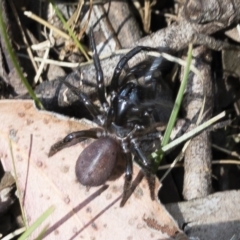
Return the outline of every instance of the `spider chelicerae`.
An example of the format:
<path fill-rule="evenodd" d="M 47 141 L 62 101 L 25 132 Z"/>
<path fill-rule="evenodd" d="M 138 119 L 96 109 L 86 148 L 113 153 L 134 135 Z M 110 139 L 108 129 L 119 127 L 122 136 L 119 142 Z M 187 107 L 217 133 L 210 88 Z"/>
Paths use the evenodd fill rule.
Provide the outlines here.
<path fill-rule="evenodd" d="M 163 58 L 159 57 L 154 59 L 153 61 L 143 62 L 132 68 L 127 70 L 124 76 L 121 75 L 129 60 L 141 51 L 152 51 L 159 52 L 159 50 L 151 47 L 139 46 L 133 49 L 120 59 L 114 71 L 108 93 L 105 87 L 103 73 L 98 56 L 92 31 L 91 31 L 90 40 L 93 51 L 93 59 L 96 70 L 97 93 L 101 108 L 97 107 L 91 100 L 89 96 L 70 84 L 64 80 L 61 81 L 75 94 L 80 98 L 99 127 L 71 133 L 50 147 L 49 157 L 53 155 L 64 148 L 68 147 L 90 138 L 97 139 L 82 151 L 77 161 L 75 171 L 79 182 L 86 186 L 98 186 L 104 184 L 109 178 L 118 160 L 119 156 L 126 161 L 125 178 L 122 200 L 119 206 L 123 206 L 129 196 L 131 187 L 133 167 L 133 158 L 140 166 L 142 171 L 147 179 L 150 191 L 150 195 L 153 200 L 155 199 L 154 192 L 156 167 L 153 161 L 147 157 L 147 153 L 157 148 L 153 143 L 159 138 L 158 126 L 162 125 L 161 120 L 161 113 L 158 108 L 163 104 L 159 96 L 162 86 L 159 81 L 162 81 L 160 69 L 163 63 Z M 140 76 L 144 79 L 141 84 L 137 80 Z"/>

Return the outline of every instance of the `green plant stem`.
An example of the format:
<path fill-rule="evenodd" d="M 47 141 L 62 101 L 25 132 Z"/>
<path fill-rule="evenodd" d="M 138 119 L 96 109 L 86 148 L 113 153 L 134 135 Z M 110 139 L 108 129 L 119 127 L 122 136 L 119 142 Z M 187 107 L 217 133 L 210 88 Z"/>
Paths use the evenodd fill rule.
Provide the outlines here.
<path fill-rule="evenodd" d="M 14 158 L 13 152 L 11 139 L 9 137 L 9 144 L 11 156 L 12 162 L 14 173 L 14 177 L 16 182 L 17 192 L 19 198 L 20 206 L 21 211 L 23 220 L 25 227 L 29 226 L 27 225 L 27 221 L 25 213 L 23 206 L 22 195 L 20 191 L 19 185 L 18 184 L 18 180 L 16 168 Z"/>
<path fill-rule="evenodd" d="M 37 227 L 39 227 L 42 222 L 53 212 L 55 208 L 52 206 L 48 208 L 34 223 L 17 239 L 20 240 L 25 240 L 34 232 Z"/>
<path fill-rule="evenodd" d="M 41 109 L 45 109 L 44 108 L 41 102 L 37 97 L 29 84 L 27 80 L 24 76 L 22 71 L 15 56 L 12 46 L 11 46 L 9 38 L 6 30 L 6 26 L 4 21 L 3 18 L 3 11 L 1 3 L 0 5 L 0 25 L 2 36 L 3 37 L 9 54 L 15 68 L 20 78 L 27 90 L 29 94 L 35 102 L 37 106 Z"/>
<path fill-rule="evenodd" d="M 192 56 L 192 44 L 189 45 L 187 60 L 187 63 L 185 68 L 184 71 L 183 81 L 181 83 L 175 102 L 166 130 L 164 135 L 163 140 L 161 144 L 161 149 L 159 150 L 157 152 L 157 157 L 155 160 L 157 166 L 158 168 L 160 164 L 163 157 L 162 147 L 164 147 L 169 142 L 171 133 L 176 121 L 177 117 L 182 101 L 185 89 L 186 89 L 187 82 L 191 64 Z"/>

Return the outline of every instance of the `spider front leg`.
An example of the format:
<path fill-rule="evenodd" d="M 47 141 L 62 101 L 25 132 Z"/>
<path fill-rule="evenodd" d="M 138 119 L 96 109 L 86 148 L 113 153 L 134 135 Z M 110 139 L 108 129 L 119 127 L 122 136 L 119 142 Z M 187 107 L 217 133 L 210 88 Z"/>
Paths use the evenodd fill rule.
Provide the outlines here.
<path fill-rule="evenodd" d="M 150 47 L 142 46 L 137 46 L 130 51 L 124 56 L 121 58 L 116 67 L 113 74 L 110 85 L 110 89 L 112 93 L 112 98 L 114 98 L 117 93 L 117 92 L 119 85 L 119 79 L 122 71 L 124 67 L 130 59 L 134 57 L 134 56 L 142 51 L 149 52 L 157 52 L 159 53 L 164 51 L 162 50 L 166 51 L 166 49 L 159 49 Z M 158 64 L 160 64 L 159 62 Z"/>
<path fill-rule="evenodd" d="M 132 145 L 134 150 L 134 155 L 136 156 L 136 160 L 138 164 L 142 167 L 142 171 L 144 174 L 147 180 L 150 192 L 151 199 L 154 200 L 155 200 L 155 177 L 154 172 L 156 171 L 155 168 L 155 167 L 149 159 L 148 159 L 140 148 L 138 143 L 137 143 L 135 139 L 132 139 L 131 142 Z"/>
<path fill-rule="evenodd" d="M 123 190 L 123 194 L 122 199 L 120 205 L 120 207 L 123 207 L 127 200 L 131 194 L 132 190 L 131 188 L 132 178 L 133 166 L 131 153 L 126 153 L 126 165 L 125 176 L 125 180 Z"/>
<path fill-rule="evenodd" d="M 74 132 L 67 135 L 66 137 L 52 145 L 49 152 L 48 157 L 50 157 L 57 153 L 59 151 L 67 147 L 69 147 L 81 142 L 88 138 L 94 138 L 94 139 L 98 138 L 99 134 L 103 132 L 103 130 L 99 128 L 94 129 L 86 130 Z"/>

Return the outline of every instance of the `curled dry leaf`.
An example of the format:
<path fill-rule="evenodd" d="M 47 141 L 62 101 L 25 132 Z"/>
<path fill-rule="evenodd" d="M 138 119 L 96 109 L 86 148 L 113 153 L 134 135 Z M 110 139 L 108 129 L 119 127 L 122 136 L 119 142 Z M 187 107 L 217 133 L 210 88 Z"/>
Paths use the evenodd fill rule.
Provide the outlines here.
<path fill-rule="evenodd" d="M 50 113 L 38 111 L 32 101 L 0 101 L 0 120 L 1 124 L 0 137 L 0 155 L 5 171 L 13 171 L 9 142 L 9 138 L 11 139 L 17 174 L 18 181 L 29 226 L 49 207 L 55 205 L 55 211 L 44 223 L 49 224 L 45 239 L 168 239 L 173 239 L 181 233 L 175 222 L 158 201 L 151 201 L 146 180 L 141 178 L 138 167 L 134 165 L 134 183 L 136 188 L 123 208 L 119 207 L 122 192 L 123 180 L 123 175 L 114 180 L 108 182 L 103 186 L 88 189 L 78 183 L 75 174 L 75 164 L 80 153 L 89 141 L 65 149 L 48 159 L 49 147 L 70 132 L 93 127 L 90 121 L 83 120 L 79 121 Z M 42 229 L 38 229 L 31 238 L 35 238 Z M 156 194 L 159 187 L 159 182 L 156 188 Z"/>

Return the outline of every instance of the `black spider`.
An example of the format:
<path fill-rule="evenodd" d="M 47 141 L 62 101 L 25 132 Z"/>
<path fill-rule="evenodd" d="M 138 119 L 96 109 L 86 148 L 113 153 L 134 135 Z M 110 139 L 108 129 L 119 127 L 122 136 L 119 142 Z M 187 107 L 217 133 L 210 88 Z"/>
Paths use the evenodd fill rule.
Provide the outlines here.
<path fill-rule="evenodd" d="M 106 90 L 104 84 L 104 79 L 92 32 L 90 38 L 93 51 L 93 59 L 96 70 L 97 84 L 97 91 L 102 110 L 93 104 L 88 95 L 82 92 L 65 81 L 63 82 L 72 92 L 78 96 L 100 127 L 87 130 L 79 131 L 68 134 L 65 138 L 53 145 L 50 150 L 49 156 L 53 155 L 64 148 L 80 142 L 88 138 L 98 139 L 83 150 L 78 159 L 76 165 L 76 175 L 80 183 L 86 186 L 98 186 L 104 184 L 110 177 L 120 155 L 126 160 L 125 180 L 123 196 L 120 206 L 123 206 L 129 195 L 131 187 L 133 162 L 132 161 L 132 154 L 135 160 L 141 167 L 143 172 L 148 180 L 151 198 L 155 199 L 154 192 L 155 180 L 154 175 L 156 168 L 153 161 L 149 160 L 145 155 L 148 151 L 154 140 L 159 138 L 159 134 L 156 128 L 160 123 L 161 114 L 158 107 L 162 104 L 159 99 L 160 88 L 159 81 L 161 72 L 157 71 L 162 63 L 164 58 L 155 58 L 151 63 L 145 62 L 130 69 L 120 81 L 120 76 L 123 69 L 129 60 L 134 56 L 141 51 L 160 51 L 157 49 L 149 47 L 139 46 L 133 49 L 120 59 L 116 67 L 113 74 L 109 89 L 109 93 L 107 97 Z M 137 78 L 143 75 L 143 80 L 140 84 L 133 76 Z M 143 146 L 147 146 L 147 150 L 143 150 Z"/>

